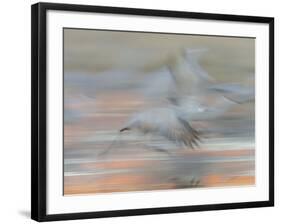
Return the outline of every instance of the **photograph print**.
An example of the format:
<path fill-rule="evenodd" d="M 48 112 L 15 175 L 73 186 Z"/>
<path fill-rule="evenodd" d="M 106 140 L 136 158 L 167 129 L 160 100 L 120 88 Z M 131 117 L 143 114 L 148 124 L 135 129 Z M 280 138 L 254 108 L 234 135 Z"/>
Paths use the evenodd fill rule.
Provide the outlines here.
<path fill-rule="evenodd" d="M 63 158 L 64 176 L 63 193 L 67 196 L 147 191 L 177 190 L 182 189 L 191 190 L 203 188 L 221 188 L 251 186 L 255 184 L 255 38 L 243 37 L 217 36 L 106 30 L 63 28 L 63 133 L 64 139 Z"/>

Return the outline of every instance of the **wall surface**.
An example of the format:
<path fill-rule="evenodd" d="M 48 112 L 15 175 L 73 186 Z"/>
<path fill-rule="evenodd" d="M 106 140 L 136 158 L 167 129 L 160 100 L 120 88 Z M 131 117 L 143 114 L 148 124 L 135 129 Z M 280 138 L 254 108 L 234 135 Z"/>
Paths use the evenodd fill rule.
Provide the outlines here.
<path fill-rule="evenodd" d="M 0 171 L 1 182 L 0 187 L 0 223 L 36 223 L 29 218 L 30 214 L 30 5 L 36 1 L 15 1 L 6 1 L 1 4 L 1 36 L 0 47 L 1 61 L 0 72 L 1 76 L 0 97 L 1 106 L 0 127 L 1 135 L 0 148 L 1 152 Z M 218 211 L 160 215 L 101 219 L 95 220 L 84 220 L 63 222 L 59 223 L 94 223 L 98 224 L 117 223 L 127 224 L 132 223 L 224 223 L 230 224 L 243 223 L 277 223 L 281 213 L 280 182 L 281 168 L 279 163 L 281 142 L 279 137 L 281 125 L 280 117 L 281 107 L 279 98 L 281 90 L 276 87 L 280 82 L 280 67 L 279 63 L 280 53 L 280 8 L 277 1 L 270 0 L 266 1 L 258 1 L 232 0 L 228 1 L 220 0 L 205 1 L 201 0 L 191 1 L 182 1 L 178 0 L 168 1 L 130 0 L 88 0 L 64 1 L 59 2 L 70 3 L 100 5 L 177 10 L 218 13 L 250 15 L 275 17 L 275 50 L 276 64 L 275 71 L 276 101 L 275 105 L 276 121 L 275 131 L 276 135 L 275 149 L 276 167 L 276 206 L 272 208 L 242 209 L 223 211 Z"/>

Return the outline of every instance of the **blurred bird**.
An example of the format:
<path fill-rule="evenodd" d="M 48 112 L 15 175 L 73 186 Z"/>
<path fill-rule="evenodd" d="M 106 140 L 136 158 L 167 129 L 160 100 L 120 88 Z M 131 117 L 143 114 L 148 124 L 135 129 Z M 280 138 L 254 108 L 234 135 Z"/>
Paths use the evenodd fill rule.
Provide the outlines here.
<path fill-rule="evenodd" d="M 237 104 L 253 101 L 254 97 L 254 91 L 252 88 L 246 87 L 236 83 L 218 83 L 200 66 L 199 61 L 200 58 L 208 49 L 184 49 L 177 57 L 168 64 L 170 73 L 177 87 L 177 93 L 169 98 L 171 103 L 177 105 L 180 109 L 184 118 L 191 120 L 210 120 L 220 116 Z"/>
<path fill-rule="evenodd" d="M 219 84 L 199 65 L 199 57 L 208 50 L 204 49 L 184 49 L 181 53 L 173 58 L 167 65 L 167 70 L 162 69 L 160 74 L 166 74 L 168 71 L 171 79 L 165 78 L 166 89 L 168 88 L 167 81 L 172 82 L 168 85 L 175 85 L 175 91 L 169 91 L 168 102 L 165 106 L 148 109 L 137 113 L 133 115 L 120 131 L 122 133 L 126 131 L 137 131 L 145 135 L 156 135 L 161 136 L 178 145 L 193 148 L 199 145 L 201 138 L 200 133 L 192 127 L 190 123 L 197 120 L 208 120 L 213 119 L 222 115 L 228 110 L 235 105 L 249 101 L 254 98 L 254 91 L 238 84 Z M 212 98 L 211 103 L 209 98 Z M 166 152 L 168 150 L 162 149 Z"/>
<path fill-rule="evenodd" d="M 155 108 L 138 113 L 131 118 L 125 126 L 125 127 L 120 130 L 120 132 L 129 131 L 138 131 L 144 134 L 152 134 L 159 135 L 179 145 L 188 146 L 192 148 L 198 145 L 198 141 L 200 140 L 198 131 L 191 127 L 189 123 L 185 118 L 181 117 L 181 111 L 178 110 L 178 108 L 170 106 L 165 108 Z"/>

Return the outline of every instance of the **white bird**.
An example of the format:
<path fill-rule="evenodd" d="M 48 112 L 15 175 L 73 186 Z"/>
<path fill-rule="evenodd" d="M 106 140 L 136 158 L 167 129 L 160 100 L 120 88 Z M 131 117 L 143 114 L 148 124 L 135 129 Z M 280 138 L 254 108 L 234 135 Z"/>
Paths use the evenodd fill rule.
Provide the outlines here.
<path fill-rule="evenodd" d="M 194 50 L 187 49 L 181 54 L 174 58 L 168 66 L 170 74 L 174 83 L 170 83 L 176 86 L 176 93 L 168 97 L 170 101 L 165 107 L 159 107 L 145 110 L 133 115 L 119 132 L 132 131 L 137 131 L 145 135 L 156 135 L 161 136 L 177 144 L 192 148 L 197 145 L 200 140 L 199 132 L 192 127 L 190 123 L 195 120 L 204 120 L 213 119 L 223 114 L 230 108 L 238 103 L 233 99 L 224 95 L 230 94 L 240 96 L 242 102 L 246 102 L 246 98 L 253 93 L 251 91 L 247 92 L 246 89 L 242 89 L 239 85 L 235 86 L 230 84 L 222 84 L 218 85 L 199 64 L 198 60 L 205 51 L 204 49 Z M 210 102 L 210 98 L 214 99 Z"/>
<path fill-rule="evenodd" d="M 192 148 L 198 145 L 199 138 L 199 134 L 196 130 L 192 128 L 188 121 L 183 117 L 181 115 L 181 111 L 174 106 L 168 106 L 170 107 L 155 108 L 138 113 L 134 115 L 120 131 L 120 132 L 129 131 L 137 131 L 142 133 L 146 135 L 147 134 L 158 135 L 163 137 L 177 144 L 191 147 Z"/>
<path fill-rule="evenodd" d="M 171 97 L 170 101 L 181 109 L 184 118 L 191 120 L 210 120 L 220 116 L 237 104 L 248 102 L 254 99 L 254 90 L 251 88 L 242 86 L 236 83 L 225 83 L 219 84 L 199 65 L 199 60 L 203 53 L 207 51 L 206 49 L 184 49 L 184 51 L 169 64 L 169 69 L 175 81 L 177 88 L 177 94 Z"/>

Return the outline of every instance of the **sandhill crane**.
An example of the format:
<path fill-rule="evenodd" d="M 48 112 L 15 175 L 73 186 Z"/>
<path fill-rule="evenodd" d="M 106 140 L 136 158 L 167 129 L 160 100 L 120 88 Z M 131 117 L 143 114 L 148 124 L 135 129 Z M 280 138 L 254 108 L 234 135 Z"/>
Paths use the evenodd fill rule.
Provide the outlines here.
<path fill-rule="evenodd" d="M 138 113 L 130 119 L 126 125 L 119 131 L 122 132 L 127 131 L 136 130 L 144 134 L 154 134 L 162 136 L 169 140 L 178 144 L 182 144 L 182 145 L 191 147 L 192 149 L 196 145 L 198 145 L 199 138 L 199 134 L 189 123 L 185 118 L 181 116 L 181 112 L 178 108 L 170 106 L 171 107 L 155 108 Z"/>
<path fill-rule="evenodd" d="M 199 132 L 192 127 L 190 123 L 195 120 L 204 120 L 213 119 L 223 114 L 235 104 L 245 102 L 251 98 L 252 92 L 245 89 L 238 85 L 224 84 L 217 84 L 211 76 L 200 66 L 198 61 L 200 57 L 206 50 L 202 49 L 185 49 L 182 53 L 174 58 L 168 65 L 168 70 L 176 88 L 176 93 L 167 98 L 171 101 L 164 107 L 160 107 L 144 110 L 133 115 L 120 131 L 122 133 L 126 131 L 137 131 L 143 134 L 158 135 L 163 137 L 177 144 L 192 148 L 197 145 L 200 140 Z M 240 102 L 226 96 L 226 94 L 240 96 Z M 210 95 L 214 96 L 214 100 L 210 103 L 208 99 Z"/>
<path fill-rule="evenodd" d="M 254 99 L 254 91 L 252 88 L 246 87 L 236 83 L 216 83 L 214 79 L 200 66 L 199 62 L 200 56 L 208 50 L 204 49 L 184 49 L 178 57 L 177 57 L 168 65 L 171 75 L 175 81 L 177 88 L 177 94 L 170 98 L 171 103 L 177 105 L 188 120 L 209 120 L 220 116 L 235 105 L 248 102 Z"/>

